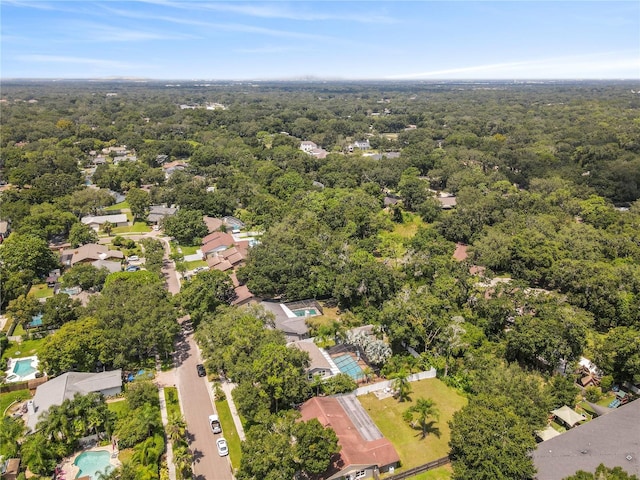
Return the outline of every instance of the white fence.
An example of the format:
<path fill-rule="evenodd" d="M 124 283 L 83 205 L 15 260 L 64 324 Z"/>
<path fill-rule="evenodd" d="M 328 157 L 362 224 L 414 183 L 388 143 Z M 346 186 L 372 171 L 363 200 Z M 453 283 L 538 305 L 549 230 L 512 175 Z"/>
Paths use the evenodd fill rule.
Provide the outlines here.
<path fill-rule="evenodd" d="M 377 383 L 357 388 L 353 393 L 357 396 L 363 395 L 374 392 L 379 391 L 386 389 L 393 389 L 393 380 L 385 380 L 387 381 L 377 382 Z M 426 371 L 419 372 L 408 376 L 408 381 L 412 382 L 429 378 L 436 378 L 436 369 L 432 367 L 430 370 Z"/>

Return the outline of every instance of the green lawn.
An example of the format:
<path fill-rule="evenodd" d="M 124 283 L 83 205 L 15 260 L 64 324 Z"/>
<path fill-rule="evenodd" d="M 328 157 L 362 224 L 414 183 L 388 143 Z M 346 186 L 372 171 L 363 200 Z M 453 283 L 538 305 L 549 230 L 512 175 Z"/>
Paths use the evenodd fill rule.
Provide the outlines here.
<path fill-rule="evenodd" d="M 15 401 L 20 401 L 28 399 L 31 397 L 30 393 L 28 389 L 24 389 L 0 394 L 0 414 L 4 414 L 5 410 Z"/>
<path fill-rule="evenodd" d="M 215 402 L 216 409 L 219 416 L 222 427 L 224 437 L 227 441 L 229 449 L 229 454 L 233 468 L 238 469 L 240 465 L 241 455 L 241 441 L 237 433 L 230 410 L 229 406 L 226 400 Z"/>
<path fill-rule="evenodd" d="M 360 402 L 380 429 L 384 436 L 390 440 L 399 454 L 403 468 L 412 468 L 448 455 L 450 434 L 448 422 L 456 411 L 460 410 L 467 403 L 467 399 L 448 387 L 438 379 L 428 379 L 417 382 L 411 382 L 412 392 L 410 396 L 413 401 L 401 402 L 392 397 L 380 400 L 373 394 L 359 397 Z M 435 424 L 437 431 L 428 435 L 425 439 L 421 439 L 421 432 L 413 429 L 408 423 L 403 420 L 403 414 L 419 397 L 432 399 L 439 412 L 439 418 Z"/>
<path fill-rule="evenodd" d="M 29 290 L 29 295 L 32 295 L 39 299 L 48 297 L 53 296 L 53 288 L 48 287 L 46 284 L 38 284 L 32 286 L 30 292 Z"/>
<path fill-rule="evenodd" d="M 173 415 L 179 418 L 182 416 L 179 402 L 178 391 L 176 387 L 166 387 L 164 388 L 168 418 L 172 418 Z"/>
<path fill-rule="evenodd" d="M 111 230 L 111 236 L 122 234 L 131 233 L 146 233 L 151 231 L 151 227 L 144 222 L 137 221 L 131 226 L 116 227 Z"/>
<path fill-rule="evenodd" d="M 125 201 L 120 203 L 109 206 L 103 209 L 105 211 L 121 210 L 128 209 L 130 210 L 130 206 L 127 201 Z"/>
<path fill-rule="evenodd" d="M 198 260 L 196 261 L 188 262 L 184 262 L 188 270 L 191 270 L 200 267 L 206 267 L 207 265 L 206 261 Z"/>
<path fill-rule="evenodd" d="M 196 254 L 198 249 L 200 249 L 200 245 L 192 246 L 187 246 L 179 245 L 180 250 L 182 251 L 182 255 L 185 255 L 183 256 L 189 255 Z"/>
<path fill-rule="evenodd" d="M 129 411 L 128 405 L 124 398 L 120 400 L 106 403 L 108 410 L 114 413 L 121 418 L 126 415 Z"/>
<path fill-rule="evenodd" d="M 11 357 L 14 358 L 21 358 L 38 354 L 40 349 L 42 346 L 45 339 L 28 340 L 24 340 L 21 342 L 11 342 L 9 346 L 3 353 L 2 357 L 5 358 Z"/>
<path fill-rule="evenodd" d="M 451 465 L 446 465 L 441 467 L 410 477 L 411 480 L 451 480 L 452 470 Z"/>

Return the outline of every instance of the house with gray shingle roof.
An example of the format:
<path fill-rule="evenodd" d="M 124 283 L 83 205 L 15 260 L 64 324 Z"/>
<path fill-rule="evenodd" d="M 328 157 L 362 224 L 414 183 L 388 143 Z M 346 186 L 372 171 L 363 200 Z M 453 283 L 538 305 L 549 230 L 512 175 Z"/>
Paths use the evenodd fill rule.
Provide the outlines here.
<path fill-rule="evenodd" d="M 85 395 L 92 393 L 99 393 L 105 396 L 111 396 L 116 395 L 122 391 L 122 370 L 115 370 L 96 373 L 74 372 L 68 372 L 52 379 L 37 387 L 36 393 L 33 399 L 29 401 L 27 405 L 28 415 L 27 426 L 30 430 L 34 431 L 40 417 L 52 407 L 61 405 L 65 400 L 74 398 L 76 394 Z"/>

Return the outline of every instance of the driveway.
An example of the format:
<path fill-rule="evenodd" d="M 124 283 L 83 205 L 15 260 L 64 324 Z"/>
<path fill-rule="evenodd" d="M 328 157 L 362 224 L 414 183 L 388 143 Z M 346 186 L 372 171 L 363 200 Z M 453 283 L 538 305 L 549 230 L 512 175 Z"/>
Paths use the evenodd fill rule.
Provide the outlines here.
<path fill-rule="evenodd" d="M 176 364 L 176 378 L 181 403 L 187 427 L 187 440 L 194 457 L 193 473 L 196 480 L 232 480 L 233 478 L 229 457 L 220 457 L 217 452 L 215 441 L 219 436 L 212 433 L 208 424 L 208 416 L 215 413 L 210 394 L 205 379 L 197 376 L 196 365 L 201 362 L 193 337 L 193 333 L 189 323 L 185 321 L 183 334 L 176 344 L 175 360 Z"/>

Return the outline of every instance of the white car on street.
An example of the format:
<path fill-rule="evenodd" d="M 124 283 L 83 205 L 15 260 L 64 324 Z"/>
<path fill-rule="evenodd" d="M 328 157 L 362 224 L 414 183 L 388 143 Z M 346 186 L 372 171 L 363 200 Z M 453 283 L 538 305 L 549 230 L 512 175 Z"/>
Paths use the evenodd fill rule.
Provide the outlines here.
<path fill-rule="evenodd" d="M 217 449 L 220 456 L 227 456 L 229 452 L 228 450 L 228 446 L 226 440 L 223 438 L 219 438 L 216 442 Z"/>

